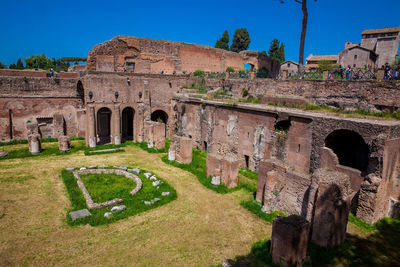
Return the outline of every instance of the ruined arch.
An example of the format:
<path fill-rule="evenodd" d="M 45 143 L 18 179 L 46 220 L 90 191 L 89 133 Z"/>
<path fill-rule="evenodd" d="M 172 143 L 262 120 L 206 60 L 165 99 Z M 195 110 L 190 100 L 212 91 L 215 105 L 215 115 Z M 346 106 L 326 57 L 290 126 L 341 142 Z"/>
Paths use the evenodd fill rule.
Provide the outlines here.
<path fill-rule="evenodd" d="M 168 114 L 164 111 L 160 109 L 156 109 L 158 110 L 154 110 L 151 115 L 151 119 L 152 121 L 156 121 L 165 123 L 165 135 L 166 137 L 167 130 L 168 118 Z"/>
<path fill-rule="evenodd" d="M 97 111 L 97 140 L 99 144 L 103 144 L 112 142 L 111 141 L 111 117 L 112 113 L 110 109 L 105 107 L 101 108 Z"/>
<path fill-rule="evenodd" d="M 81 81 L 78 81 L 77 83 L 76 96 L 81 100 L 83 105 L 85 105 L 84 90 L 84 89 L 83 85 Z"/>
<path fill-rule="evenodd" d="M 131 107 L 127 107 L 123 109 L 122 114 L 121 120 L 122 130 L 122 141 L 134 140 L 134 120 L 135 110 Z"/>
<path fill-rule="evenodd" d="M 339 164 L 353 168 L 357 169 L 364 173 L 367 171 L 369 158 L 369 148 L 361 135 L 354 131 L 343 129 L 332 131 L 326 138 L 325 141 L 325 146 L 333 150 L 339 160 Z"/>

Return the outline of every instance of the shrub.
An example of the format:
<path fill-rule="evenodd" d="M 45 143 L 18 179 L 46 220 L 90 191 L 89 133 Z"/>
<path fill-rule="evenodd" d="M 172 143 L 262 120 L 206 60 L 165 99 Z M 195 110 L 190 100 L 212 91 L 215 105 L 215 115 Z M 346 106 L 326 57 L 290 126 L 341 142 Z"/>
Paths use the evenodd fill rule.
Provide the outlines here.
<path fill-rule="evenodd" d="M 234 70 L 232 67 L 228 67 L 226 70 L 226 72 L 230 73 L 235 71 Z"/>
<path fill-rule="evenodd" d="M 197 69 L 199 70 L 195 70 L 194 72 L 194 76 L 203 77 L 204 77 L 205 73 L 203 70 Z"/>
<path fill-rule="evenodd" d="M 256 76 L 258 78 L 268 78 L 269 76 L 269 70 L 265 67 L 263 67 L 257 71 Z"/>

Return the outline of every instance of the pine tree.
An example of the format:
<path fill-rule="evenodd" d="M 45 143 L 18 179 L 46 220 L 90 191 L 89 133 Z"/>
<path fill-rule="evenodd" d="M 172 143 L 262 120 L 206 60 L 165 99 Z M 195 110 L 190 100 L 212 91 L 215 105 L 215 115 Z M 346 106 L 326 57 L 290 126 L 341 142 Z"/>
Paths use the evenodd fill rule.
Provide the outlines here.
<path fill-rule="evenodd" d="M 273 39 L 271 42 L 270 47 L 268 51 L 268 56 L 273 59 L 278 61 L 280 60 L 279 49 L 280 49 L 279 44 L 279 40 L 277 39 Z"/>
<path fill-rule="evenodd" d="M 219 48 L 224 49 L 229 51 L 229 35 L 227 30 L 225 30 L 221 38 L 216 42 L 215 47 L 215 48 Z"/>
<path fill-rule="evenodd" d="M 281 64 L 285 62 L 285 58 L 284 45 L 282 41 L 279 49 L 279 60 Z"/>
<path fill-rule="evenodd" d="M 249 48 L 250 40 L 249 34 L 246 28 L 242 28 L 240 29 L 236 29 L 235 33 L 233 37 L 232 44 L 230 48 L 230 50 L 234 52 L 238 52 L 246 50 Z"/>
<path fill-rule="evenodd" d="M 22 58 L 19 58 L 16 65 L 16 69 L 24 69 L 24 65 L 21 59 Z"/>

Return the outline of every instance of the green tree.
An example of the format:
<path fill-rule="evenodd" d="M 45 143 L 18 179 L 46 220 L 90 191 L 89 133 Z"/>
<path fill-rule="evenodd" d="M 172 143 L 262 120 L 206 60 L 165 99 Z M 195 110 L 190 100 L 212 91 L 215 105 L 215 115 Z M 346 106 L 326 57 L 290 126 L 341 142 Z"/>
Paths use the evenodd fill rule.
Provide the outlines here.
<path fill-rule="evenodd" d="M 265 55 L 267 55 L 267 52 L 264 50 L 260 52 L 260 54 Z"/>
<path fill-rule="evenodd" d="M 216 42 L 215 47 L 216 48 L 220 48 L 226 50 L 230 51 L 229 50 L 229 35 L 227 30 L 225 30 L 221 38 Z"/>
<path fill-rule="evenodd" d="M 308 16 L 307 4 L 307 0 L 293 0 L 297 3 L 301 4 L 302 14 L 303 12 L 302 27 L 300 39 L 299 56 L 299 70 L 301 71 L 303 70 L 304 52 L 305 41 L 307 28 Z M 280 0 L 280 3 L 285 3 L 285 0 Z M 314 0 L 315 2 L 318 0 Z"/>
<path fill-rule="evenodd" d="M 276 60 L 281 63 L 282 63 L 285 61 L 284 48 L 284 44 L 277 39 L 275 39 L 271 41 L 270 47 L 268 53 L 268 54 L 272 59 Z"/>
<path fill-rule="evenodd" d="M 240 29 L 236 29 L 236 30 L 233 37 L 232 44 L 230 48 L 230 50 L 234 52 L 238 52 L 246 50 L 249 48 L 250 41 L 250 37 L 248 32 L 246 28 L 242 28 Z"/>
<path fill-rule="evenodd" d="M 16 68 L 17 69 L 24 69 L 24 65 L 20 57 L 17 61 Z"/>
<path fill-rule="evenodd" d="M 40 55 L 34 55 L 30 57 L 26 57 L 24 60 L 26 63 L 26 68 L 30 69 L 37 68 L 44 69 L 48 69 L 53 68 L 52 61 L 51 59 L 47 58 L 48 57 L 44 54 Z"/>
<path fill-rule="evenodd" d="M 268 53 L 269 57 L 273 59 L 278 61 L 280 60 L 279 49 L 279 40 L 277 39 L 273 39 L 271 42 L 270 47 L 268 51 Z"/>
<path fill-rule="evenodd" d="M 6 64 L 2 62 L 0 62 L 0 69 L 6 69 L 7 68 L 7 64 Z"/>
<path fill-rule="evenodd" d="M 279 49 L 280 63 L 283 64 L 281 63 L 285 62 L 285 58 L 284 45 L 282 41 Z"/>
<path fill-rule="evenodd" d="M 338 68 L 338 65 L 328 60 L 322 60 L 318 61 L 318 69 L 320 72 L 328 70 L 328 71 L 330 70 L 334 70 L 332 69 Z"/>

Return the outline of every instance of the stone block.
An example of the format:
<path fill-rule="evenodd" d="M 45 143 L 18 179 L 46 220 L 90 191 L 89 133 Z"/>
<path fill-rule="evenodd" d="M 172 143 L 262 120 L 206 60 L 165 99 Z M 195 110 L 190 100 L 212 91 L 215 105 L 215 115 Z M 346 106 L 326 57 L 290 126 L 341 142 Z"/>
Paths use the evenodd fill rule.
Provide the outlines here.
<path fill-rule="evenodd" d="M 28 136 L 33 134 L 37 134 L 39 133 L 38 130 L 39 130 L 38 127 L 38 123 L 36 122 L 30 122 L 26 124 L 27 134 Z"/>
<path fill-rule="evenodd" d="M 28 135 L 28 141 L 29 149 L 30 153 L 35 154 L 39 154 L 41 151 L 41 139 L 39 134 L 30 134 L 32 135 Z"/>
<path fill-rule="evenodd" d="M 70 138 L 67 136 L 60 136 L 58 139 L 58 143 L 59 149 L 60 151 L 65 152 L 69 151 L 71 148 L 70 142 Z"/>
<path fill-rule="evenodd" d="M 64 119 L 63 114 L 59 113 L 55 113 L 54 115 L 53 113 L 53 136 L 54 138 L 58 138 L 64 135 Z"/>
<path fill-rule="evenodd" d="M 91 214 L 87 209 L 83 209 L 81 210 L 73 211 L 69 213 L 70 217 L 71 217 L 72 221 L 90 216 L 91 216 Z"/>
<path fill-rule="evenodd" d="M 328 169 L 318 169 L 314 174 L 314 179 L 318 185 L 318 190 L 314 208 L 314 216 L 312 224 L 312 241 L 321 246 L 330 249 L 339 245 L 344 241 L 345 237 L 352 197 L 356 194 L 351 189 L 350 180 L 349 175 Z"/>
<path fill-rule="evenodd" d="M 165 144 L 165 125 L 166 124 L 157 122 L 151 121 L 146 121 L 145 124 L 145 134 L 146 138 L 145 138 L 148 143 L 152 143 L 155 148 L 159 149 L 164 148 Z"/>
<path fill-rule="evenodd" d="M 206 163 L 206 175 L 207 177 L 212 176 L 220 176 L 221 174 L 221 166 L 222 156 L 218 154 L 213 153 L 209 153 L 207 154 Z"/>
<path fill-rule="evenodd" d="M 233 157 L 224 157 L 222 160 L 222 165 L 221 163 L 222 168 L 221 177 L 221 182 L 227 186 L 228 188 L 232 188 L 237 186 L 238 182 L 238 177 L 240 161 L 237 158 Z"/>
<path fill-rule="evenodd" d="M 307 247 L 308 243 L 310 226 L 309 222 L 300 216 L 296 215 L 292 215 L 288 217 L 276 217 L 273 222 L 270 251 L 273 263 L 279 266 L 302 266 L 306 258 Z"/>
<path fill-rule="evenodd" d="M 170 152 L 175 151 L 175 158 L 179 163 L 188 164 L 192 162 L 192 140 L 189 138 L 175 135 L 172 139 L 173 144 L 170 148 Z M 171 159 L 172 157 L 172 152 L 171 154 Z"/>

